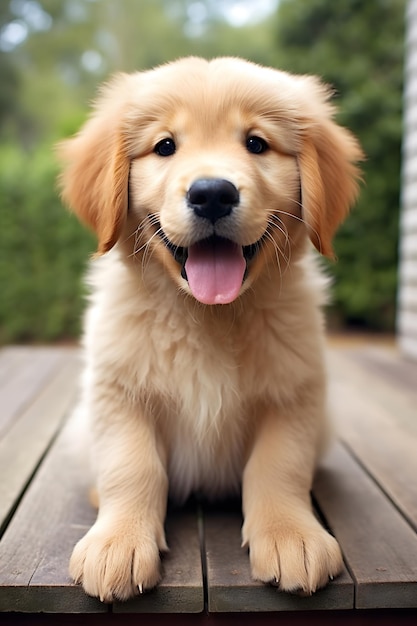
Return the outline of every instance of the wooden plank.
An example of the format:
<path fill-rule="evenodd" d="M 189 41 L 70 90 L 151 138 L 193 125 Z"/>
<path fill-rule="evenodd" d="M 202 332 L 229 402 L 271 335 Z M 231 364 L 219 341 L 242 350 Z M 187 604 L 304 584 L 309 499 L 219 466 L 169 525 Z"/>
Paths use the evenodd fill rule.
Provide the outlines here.
<path fill-rule="evenodd" d="M 105 612 L 108 608 L 84 594 L 81 588 L 72 584 L 67 575 L 67 564 L 73 545 L 93 522 L 94 514 L 85 497 L 85 479 L 69 448 L 67 429 L 54 445 L 29 488 L 0 544 L 0 611 Z M 348 565 L 355 579 L 357 608 L 416 607 L 417 589 L 417 556 L 416 537 L 409 525 L 374 482 L 343 448 L 337 446 L 317 476 L 315 495 L 328 524 L 342 544 Z M 416 494 L 415 468 L 416 428 L 413 379 L 376 353 L 340 351 L 330 361 L 332 377 L 331 386 L 343 438 L 410 521 L 415 520 Z M 209 608 L 211 612 L 276 611 L 349 608 L 353 606 L 353 584 L 347 572 L 309 599 L 292 596 L 251 580 L 247 552 L 240 548 L 240 509 L 205 512 L 205 531 Z M 48 380 L 41 383 L 29 402 L 16 413 L 18 417 L 0 443 L 0 514 L 6 497 L 10 499 L 0 520 L 5 519 L 21 493 L 74 400 L 79 365 L 76 351 L 68 351 L 63 363 L 55 367 Z M 203 610 L 203 588 L 200 567 L 198 533 L 195 514 L 187 511 L 184 516 L 178 514 L 168 518 L 167 529 L 171 552 L 163 561 L 164 579 L 157 590 L 124 604 L 114 604 L 113 611 L 122 613 L 197 612 Z M 0 352 L 0 375 L 3 364 L 3 384 L 10 382 L 22 364 L 21 353 L 10 370 Z"/>
<path fill-rule="evenodd" d="M 350 390 L 353 385 L 356 392 L 353 396 L 370 403 L 380 415 L 389 414 L 396 428 L 406 431 L 408 437 L 417 438 L 417 364 L 399 357 L 398 352 L 388 349 L 370 347 L 340 351 L 332 356 L 333 370 L 331 371 L 330 382 L 334 381 Z M 337 414 L 338 405 L 334 404 Z"/>
<path fill-rule="evenodd" d="M 15 376 L 16 369 L 22 365 L 27 360 L 31 353 L 29 348 L 11 346 L 7 346 L 0 349 L 0 391 L 7 383 L 9 379 Z"/>
<path fill-rule="evenodd" d="M 78 377 L 80 366 L 78 355 L 78 351 L 70 349 L 63 353 L 59 352 L 61 360 L 60 365 L 55 361 L 54 372 L 49 375 L 48 383 L 43 385 L 41 390 L 27 407 L 0 441 L 0 529 L 5 524 L 11 511 L 14 507 L 37 465 L 67 413 L 72 406 L 76 395 Z M 0 406 L 3 398 L 0 390 Z"/>
<path fill-rule="evenodd" d="M 400 357 L 399 353 L 394 349 L 387 349 L 380 346 L 367 346 L 366 348 L 350 350 L 347 357 L 355 363 L 360 365 L 369 373 L 373 374 L 382 384 L 383 388 L 385 388 L 384 382 L 388 384 L 392 395 L 398 395 L 398 401 L 404 397 L 404 392 L 407 393 L 406 400 L 414 411 L 414 415 L 417 420 L 417 363 Z M 417 433 L 417 423 L 416 425 L 416 435 Z"/>
<path fill-rule="evenodd" d="M 203 578 L 197 512 L 195 507 L 190 510 L 180 511 L 173 511 L 169 514 L 166 525 L 167 539 L 170 551 L 162 557 L 162 580 L 156 589 L 139 597 L 123 603 L 118 602 L 113 605 L 113 613 L 201 613 L 204 609 L 204 599 Z"/>
<path fill-rule="evenodd" d="M 71 437 L 71 425 L 68 425 L 55 443 L 39 470 L 0 543 L 0 611 L 72 613 L 107 612 L 109 607 L 86 595 L 81 587 L 72 583 L 67 572 L 69 559 L 74 545 L 94 522 L 96 512 L 88 503 L 88 474 L 79 462 Z M 197 515 L 186 512 L 185 516 L 175 516 L 168 521 L 168 536 L 172 552 L 164 559 L 164 576 L 160 588 L 129 603 L 114 605 L 114 612 L 201 612 L 204 607 L 204 598 L 197 521 Z"/>
<path fill-rule="evenodd" d="M 37 395 L 47 381 L 66 356 L 68 350 L 62 350 L 58 348 L 32 348 L 15 346 L 2 349 L 2 381 L 0 390 L 1 394 L 0 427 L 0 440 L 5 435 L 19 417 L 22 412 Z M 8 366 L 10 361 L 10 369 Z"/>
<path fill-rule="evenodd" d="M 329 395 L 331 408 L 336 424 L 337 431 L 361 462 L 374 477 L 411 523 L 417 528 L 417 412 L 416 393 L 411 389 L 406 389 L 405 377 L 401 388 L 399 384 L 399 378 L 392 377 L 392 382 L 381 377 L 381 369 L 372 373 L 368 367 L 354 361 L 347 355 L 335 350 L 329 352 L 330 391 Z"/>
<path fill-rule="evenodd" d="M 39 612 L 108 612 L 108 607 L 92 598 L 87 597 L 79 586 L 72 584 L 67 571 L 70 554 L 75 543 L 86 531 L 95 519 L 95 512 L 88 502 L 87 494 L 88 486 L 86 474 L 74 457 L 74 447 L 70 439 L 70 429 L 66 428 L 60 436 L 43 463 L 25 495 L 13 519 L 0 542 L 0 611 Z"/>
<path fill-rule="evenodd" d="M 204 519 L 208 590 L 208 607 L 210 612 L 258 612 L 333 609 L 353 609 L 353 596 L 354 592 L 352 580 L 346 570 L 325 588 L 308 597 L 304 597 L 280 592 L 274 587 L 252 581 L 247 550 L 241 549 L 241 529 L 242 521 L 239 509 L 224 511 L 212 510 L 205 513 Z"/>
<path fill-rule="evenodd" d="M 329 525 L 341 544 L 345 559 L 356 584 L 355 605 L 359 609 L 390 608 L 417 608 L 417 536 L 399 512 L 385 496 L 374 482 L 359 466 L 340 444 L 336 444 L 323 462 L 317 474 L 314 486 L 315 498 Z"/>

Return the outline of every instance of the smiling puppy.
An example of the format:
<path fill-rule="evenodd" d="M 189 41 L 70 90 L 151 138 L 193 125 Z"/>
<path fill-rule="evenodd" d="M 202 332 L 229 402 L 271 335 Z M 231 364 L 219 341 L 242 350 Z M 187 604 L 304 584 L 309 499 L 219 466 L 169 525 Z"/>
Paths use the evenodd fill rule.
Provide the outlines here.
<path fill-rule="evenodd" d="M 244 520 L 243 543 L 249 547 L 253 577 L 285 590 L 312 593 L 340 571 L 342 560 L 337 542 L 321 526 L 311 510 L 310 491 L 314 469 L 325 433 L 325 379 L 323 361 L 323 324 L 320 306 L 324 301 L 324 285 L 310 251 L 311 243 L 324 255 L 332 257 L 332 236 L 357 196 L 357 162 L 363 156 L 354 136 L 333 121 L 328 89 L 313 77 L 292 75 L 236 59 L 204 60 L 190 57 L 147 72 L 117 76 L 103 91 L 92 116 L 78 135 L 61 145 L 63 198 L 98 237 L 98 253 L 90 275 L 92 294 L 85 329 L 86 368 L 81 410 L 88 422 L 100 506 L 97 521 L 75 548 L 70 563 L 71 575 L 92 595 L 107 601 L 125 599 L 156 585 L 160 577 L 160 552 L 166 550 L 164 523 L 168 495 L 182 501 L 195 490 L 213 498 L 242 490 Z"/>

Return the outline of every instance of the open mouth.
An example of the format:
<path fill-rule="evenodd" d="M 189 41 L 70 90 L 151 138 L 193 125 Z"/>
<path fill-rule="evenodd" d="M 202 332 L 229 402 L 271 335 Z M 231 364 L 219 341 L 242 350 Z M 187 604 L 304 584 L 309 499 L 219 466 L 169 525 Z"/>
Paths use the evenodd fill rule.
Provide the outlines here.
<path fill-rule="evenodd" d="M 238 296 L 242 285 L 246 277 L 248 264 L 254 257 L 260 249 L 262 239 L 250 245 L 242 246 L 228 239 L 214 235 L 195 243 L 188 247 L 182 247 L 174 245 L 159 227 L 158 232 L 164 243 L 181 267 L 181 276 L 187 280 L 193 296 L 199 301 L 205 304 L 226 304 L 235 300 Z"/>

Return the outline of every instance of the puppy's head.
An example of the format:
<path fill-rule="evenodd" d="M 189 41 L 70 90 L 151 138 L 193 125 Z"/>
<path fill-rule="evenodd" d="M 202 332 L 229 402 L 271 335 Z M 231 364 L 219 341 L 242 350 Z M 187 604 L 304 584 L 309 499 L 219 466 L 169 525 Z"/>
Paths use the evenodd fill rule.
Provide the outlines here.
<path fill-rule="evenodd" d="M 333 121 L 328 89 L 314 77 L 296 76 L 252 64 L 242 60 L 225 58 L 211 61 L 190 57 L 143 73 L 118 76 L 104 89 L 91 118 L 77 136 L 61 144 L 61 155 L 65 165 L 62 177 L 63 198 L 82 219 L 98 233 L 98 254 L 105 253 L 117 244 L 128 257 L 147 255 L 147 262 L 162 265 L 181 288 L 205 304 L 230 303 L 255 281 L 264 266 L 274 264 L 281 272 L 303 247 L 308 237 L 322 254 L 332 257 L 332 238 L 337 227 L 346 215 L 357 194 L 357 162 L 362 156 L 359 145 L 352 135 Z"/>

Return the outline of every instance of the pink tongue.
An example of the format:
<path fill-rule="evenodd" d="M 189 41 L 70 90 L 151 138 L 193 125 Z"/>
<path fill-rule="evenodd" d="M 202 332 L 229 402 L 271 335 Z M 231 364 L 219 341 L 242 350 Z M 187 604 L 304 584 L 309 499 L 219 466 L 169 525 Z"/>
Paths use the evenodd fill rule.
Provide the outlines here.
<path fill-rule="evenodd" d="M 246 263 L 242 251 L 242 247 L 226 239 L 208 239 L 190 246 L 188 250 L 188 256 L 185 267 L 190 288 L 195 298 L 203 304 L 227 304 L 238 298 L 246 267 Z"/>

